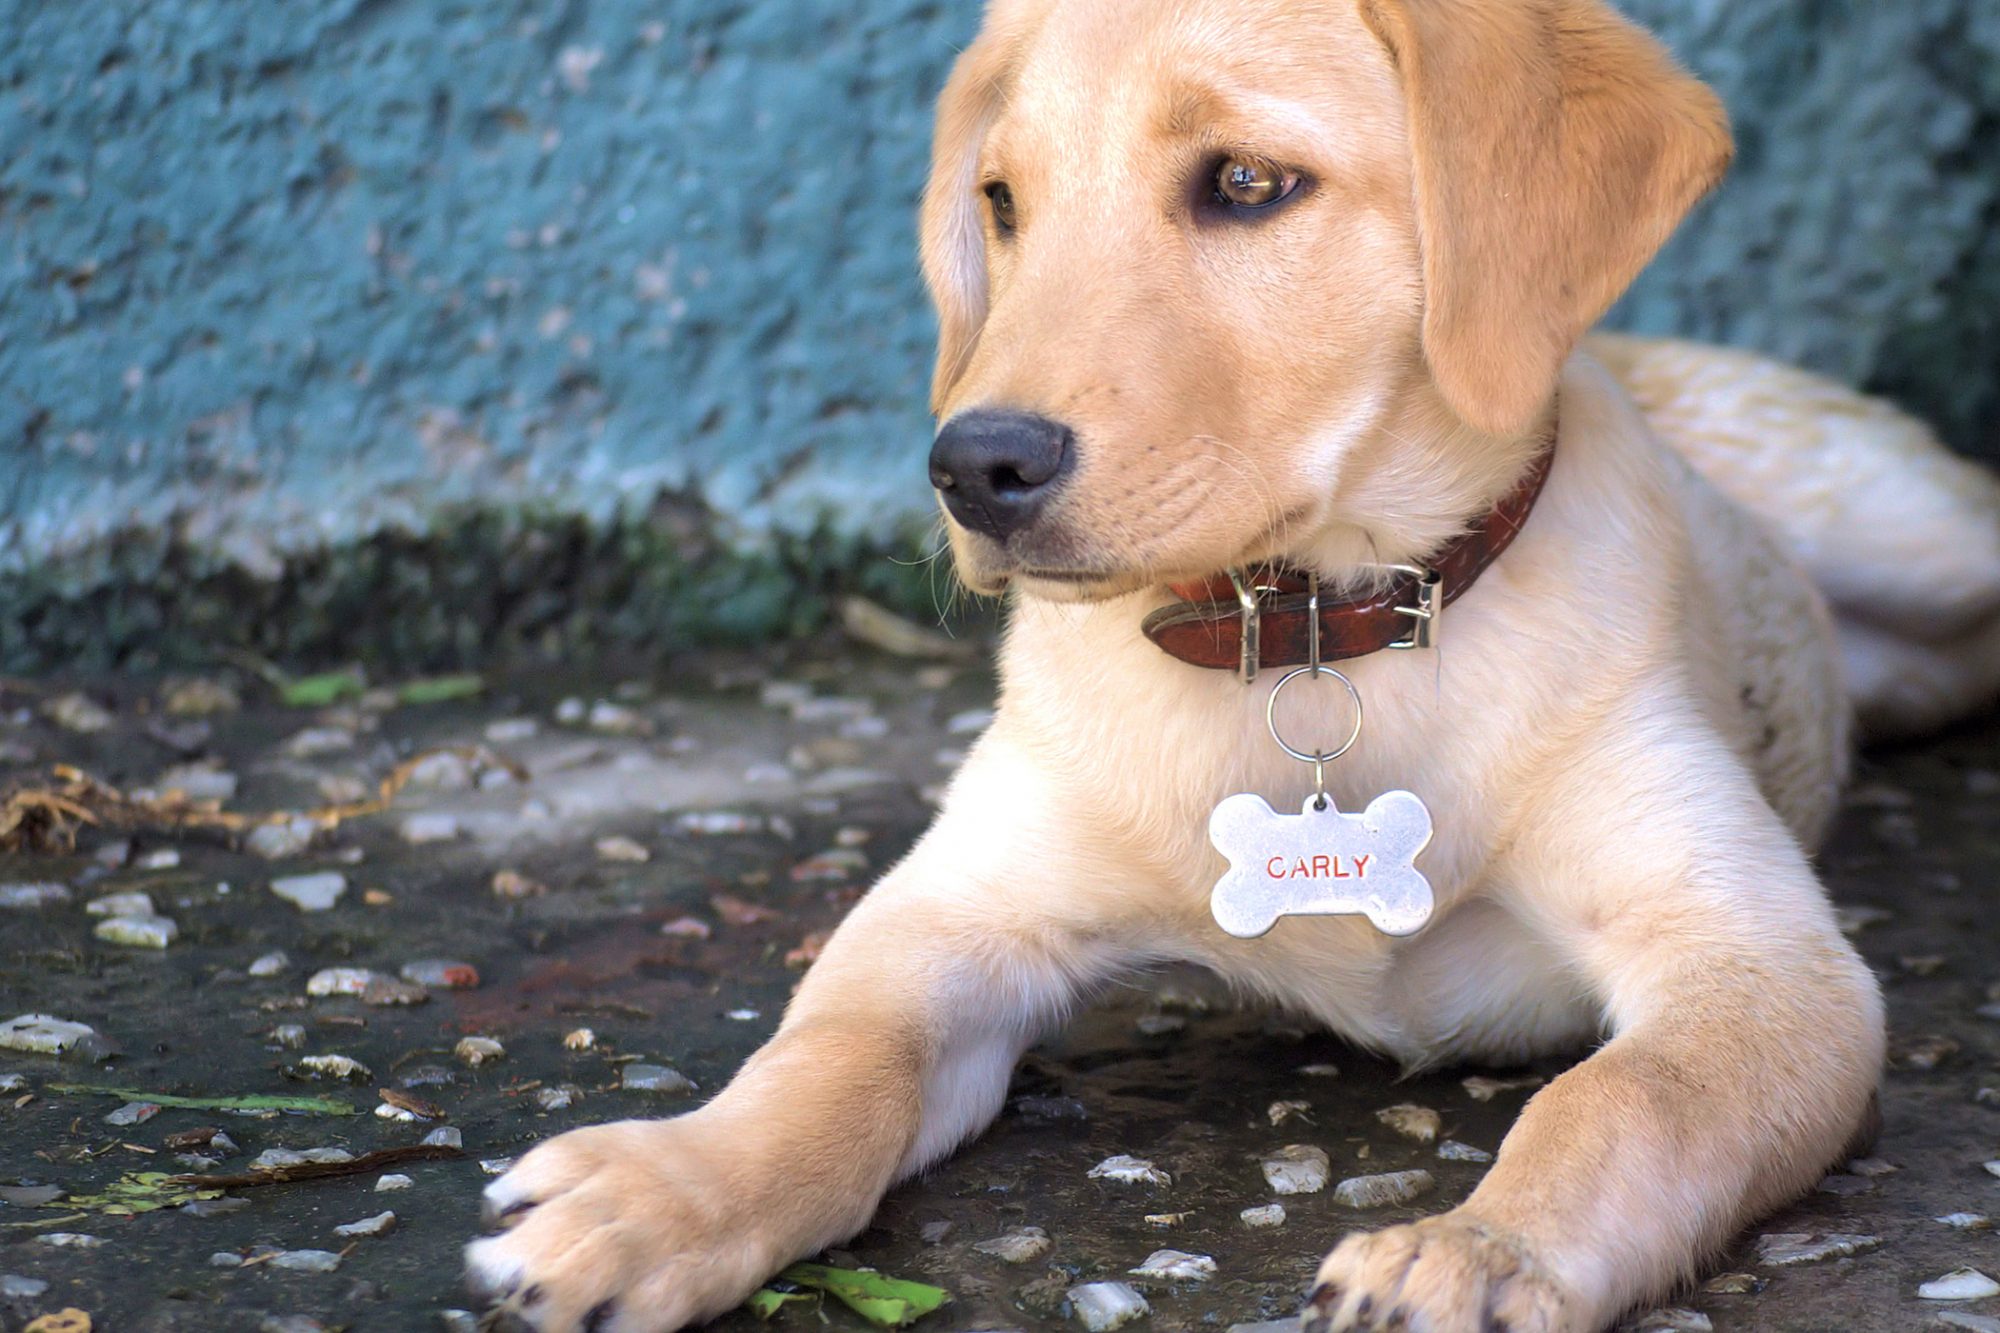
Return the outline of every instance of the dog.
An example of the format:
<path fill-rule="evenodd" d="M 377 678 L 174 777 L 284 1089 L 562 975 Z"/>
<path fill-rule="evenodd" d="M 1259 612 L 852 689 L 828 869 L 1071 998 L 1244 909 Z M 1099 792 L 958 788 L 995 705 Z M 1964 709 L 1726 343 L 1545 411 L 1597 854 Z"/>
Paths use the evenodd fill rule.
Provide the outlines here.
<path fill-rule="evenodd" d="M 2000 679 L 2000 490 L 1895 411 L 1763 358 L 1684 344 L 1585 335 L 1730 161 L 1731 137 L 1718 100 L 1602 0 L 996 0 L 941 96 L 921 255 L 940 320 L 931 469 L 963 582 L 1011 598 L 996 719 L 958 772 L 932 828 L 851 913 L 806 977 L 774 1038 L 713 1101 L 680 1118 L 583 1128 L 536 1147 L 486 1191 L 493 1233 L 467 1249 L 473 1286 L 543 1333 L 660 1333 L 728 1311 L 781 1265 L 859 1232 L 892 1184 L 942 1157 L 994 1118 L 1022 1051 L 1109 979 L 1166 960 L 1191 962 L 1411 1066 L 1596 1049 L 1531 1099 L 1473 1195 L 1445 1214 L 1341 1240 L 1304 1305 L 1309 1330 L 1594 1330 L 1688 1278 L 1747 1222 L 1798 1195 L 1867 1133 L 1885 1042 L 1878 984 L 1842 935 L 1807 856 L 1833 816 L 1856 724 L 1879 736 L 1933 727 L 1990 700 Z M 1229 932 L 1219 877 L 1266 896 Z M 1396 868 L 1396 902 L 1364 885 L 1375 855 Z"/>

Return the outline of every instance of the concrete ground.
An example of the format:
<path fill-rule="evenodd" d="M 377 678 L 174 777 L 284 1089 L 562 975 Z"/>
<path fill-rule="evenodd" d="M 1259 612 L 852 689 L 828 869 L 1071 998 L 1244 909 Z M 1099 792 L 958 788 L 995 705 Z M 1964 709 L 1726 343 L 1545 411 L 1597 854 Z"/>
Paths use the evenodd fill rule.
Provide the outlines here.
<path fill-rule="evenodd" d="M 920 666 L 825 642 L 781 654 L 707 659 L 633 679 L 495 678 L 480 697 L 411 704 L 384 690 L 317 708 L 284 707 L 256 677 L 0 683 L 0 781 L 68 762 L 125 788 L 178 786 L 249 811 L 299 809 L 362 796 L 401 760 L 443 744 L 486 748 L 427 759 L 387 814 L 352 819 L 306 843 L 304 828 L 257 835 L 259 853 L 213 835 L 86 832 L 74 854 L 0 857 L 0 1020 L 37 1013 L 91 1028 L 64 1057 L 0 1048 L 0 1330 L 75 1307 L 105 1330 L 466 1329 L 456 1263 L 492 1165 L 572 1125 L 679 1110 L 718 1085 L 773 1028 L 814 942 L 924 826 L 939 784 L 985 719 L 992 681 L 979 667 Z M 1070 1289 L 1095 1281 L 1128 1282 L 1151 1308 L 1136 1330 L 1220 1329 L 1289 1316 L 1321 1255 L 1344 1231 L 1443 1210 L 1469 1193 L 1533 1084 L 1560 1069 L 1453 1070 L 1412 1078 L 1280 1015 L 1240 1010 L 1203 977 L 1171 973 L 1119 993 L 1027 1060 L 995 1129 L 930 1177 L 893 1192 L 872 1228 L 831 1260 L 947 1287 L 955 1301 L 920 1325 L 941 1331 L 1081 1327 Z M 1942 1328 L 2000 1331 L 2000 1299 L 1925 1300 L 1918 1287 L 1964 1267 L 2000 1276 L 2000 1090 L 2000 724 L 1869 760 L 1824 865 L 1849 927 L 1888 989 L 1896 1048 L 1878 1148 L 1739 1240 L 1705 1284 L 1638 1327 L 1794 1333 Z M 270 1149 L 370 1152 L 416 1145 L 442 1125 L 458 1133 L 465 1154 L 283 1184 L 236 1185 L 201 1200 L 136 1172 L 240 1174 Z M 1356 1213 L 1324 1191 L 1276 1196 L 1261 1165 L 1290 1144 L 1324 1150 L 1332 1179 L 1422 1168 L 1435 1187 L 1409 1203 Z M 324 1099 L 318 1112 L 247 1114 L 148 1103 L 161 1094 L 197 1099 L 265 1094 Z M 1131 1274 L 1162 1248 L 1213 1258 L 1207 1280 Z M 780 1312 L 778 1325 L 865 1327 L 832 1304 Z M 1153 1183 L 1091 1175 L 1120 1154 L 1153 1163 Z M 379 1092 L 449 1121 L 378 1118 Z M 1242 1214 L 1277 1202 L 1284 1221 L 1253 1228 Z"/>

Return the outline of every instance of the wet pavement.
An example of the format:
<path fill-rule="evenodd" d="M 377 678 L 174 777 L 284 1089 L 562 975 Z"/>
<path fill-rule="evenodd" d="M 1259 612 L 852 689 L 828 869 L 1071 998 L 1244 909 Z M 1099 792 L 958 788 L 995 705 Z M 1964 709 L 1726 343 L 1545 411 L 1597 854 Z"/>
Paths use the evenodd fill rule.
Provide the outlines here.
<path fill-rule="evenodd" d="M 986 717 L 992 679 L 977 665 L 916 664 L 826 642 L 782 654 L 704 659 L 632 678 L 496 677 L 479 697 L 409 704 L 387 689 L 317 708 L 285 707 L 248 671 L 178 681 L 0 682 L 0 780 L 69 762 L 115 785 L 224 795 L 232 811 L 298 810 L 364 797 L 401 762 L 440 746 L 474 747 L 426 758 L 386 815 L 350 819 L 304 846 L 305 827 L 256 835 L 265 856 L 215 835 L 86 832 L 74 854 L 0 857 L 0 1020 L 40 1013 L 93 1030 L 63 1057 L 0 1048 L 0 1330 L 77 1307 L 101 1330 L 450 1330 L 458 1262 L 488 1171 L 543 1138 L 580 1124 L 681 1110 L 718 1085 L 771 1030 L 820 936 L 924 827 L 939 785 Z M 1322 1254 L 1345 1231 L 1441 1211 L 1469 1193 L 1532 1086 L 1560 1069 L 1450 1070 L 1413 1079 L 1279 1014 L 1241 1010 L 1205 976 L 1169 972 L 1122 990 L 1026 1061 L 995 1129 L 935 1173 L 892 1194 L 872 1227 L 831 1259 L 947 1287 L 955 1301 L 920 1325 L 940 1331 L 1083 1327 L 1074 1287 L 1125 1282 L 1150 1308 L 1134 1329 L 1217 1329 L 1289 1316 Z M 2000 1054 L 2000 723 L 1868 761 L 1824 865 L 1859 945 L 1887 984 L 1896 1048 L 1876 1150 L 1741 1239 L 1709 1282 L 1639 1327 L 1813 1333 L 1954 1327 L 2000 1333 L 2000 1296 L 1926 1300 L 1918 1288 L 1963 1267 L 1999 1276 Z M 243 1174 L 270 1149 L 370 1152 L 416 1146 L 443 1126 L 464 1146 L 347 1175 L 230 1187 L 208 1199 L 138 1173 Z M 1341 1181 L 1420 1169 L 1431 1187 L 1408 1201 L 1355 1210 Z M 319 1098 L 313 1112 L 249 1112 L 142 1104 L 147 1096 Z M 778 1328 L 867 1327 L 831 1303 L 783 1310 Z M 1324 1189 L 1280 1195 L 1272 1181 L 1323 1175 Z M 760 1327 L 744 1312 L 721 1322 L 735 1333 Z M 1164 1249 L 1214 1261 L 1154 1259 Z"/>

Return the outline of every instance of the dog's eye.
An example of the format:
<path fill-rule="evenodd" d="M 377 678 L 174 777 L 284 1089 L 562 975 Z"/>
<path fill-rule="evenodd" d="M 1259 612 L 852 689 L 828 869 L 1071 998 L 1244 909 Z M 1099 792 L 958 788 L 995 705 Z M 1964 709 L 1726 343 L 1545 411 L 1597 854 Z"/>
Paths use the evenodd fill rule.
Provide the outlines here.
<path fill-rule="evenodd" d="M 1214 184 L 1216 201 L 1236 209 L 1262 209 L 1277 203 L 1293 194 L 1300 185 L 1300 177 L 1267 160 L 1248 158 L 1231 158 L 1222 162 L 1217 171 Z"/>
<path fill-rule="evenodd" d="M 1009 186 L 1003 182 L 993 182 L 986 187 L 985 192 L 997 226 L 1003 233 L 1012 233 L 1016 224 L 1016 210 L 1014 197 Z"/>

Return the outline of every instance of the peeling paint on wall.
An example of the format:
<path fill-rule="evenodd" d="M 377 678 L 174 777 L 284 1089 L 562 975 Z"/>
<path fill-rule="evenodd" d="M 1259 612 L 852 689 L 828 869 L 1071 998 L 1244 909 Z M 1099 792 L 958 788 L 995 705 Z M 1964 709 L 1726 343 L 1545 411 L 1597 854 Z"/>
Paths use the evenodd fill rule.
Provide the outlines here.
<path fill-rule="evenodd" d="M 149 550 L 157 607 L 180 605 L 175 559 L 275 585 L 307 554 L 363 550 L 382 533 L 420 541 L 469 510 L 571 517 L 600 533 L 643 522 L 662 495 L 717 548 L 753 558 L 819 539 L 856 554 L 908 548 L 929 518 L 922 467 L 931 322 L 915 272 L 912 212 L 924 175 L 930 105 L 950 60 L 977 22 L 972 1 L 835 4 L 822 0 L 324 0 L 316 4 L 114 0 L 87 6 L 0 0 L 0 616 L 10 623 L 6 662 L 34 664 L 50 642 L 122 657 L 145 637 L 103 611 L 114 589 L 146 584 Z M 2000 454 L 2000 7 L 1988 1 L 1632 0 L 1732 105 L 1742 146 L 1737 172 L 1617 312 L 1621 323 L 1755 345 L 1893 392 L 1968 447 Z M 386 593 L 375 615 L 405 614 Z"/>

